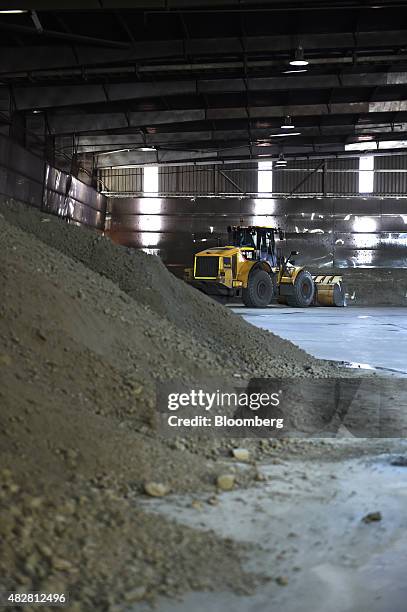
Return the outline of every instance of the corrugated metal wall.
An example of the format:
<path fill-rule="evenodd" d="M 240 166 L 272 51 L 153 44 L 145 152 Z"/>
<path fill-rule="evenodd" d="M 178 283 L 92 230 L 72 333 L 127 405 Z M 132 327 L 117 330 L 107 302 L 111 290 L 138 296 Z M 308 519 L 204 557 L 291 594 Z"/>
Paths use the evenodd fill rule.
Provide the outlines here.
<path fill-rule="evenodd" d="M 391 156 L 375 157 L 375 164 L 374 189 L 376 194 L 385 195 L 389 194 L 394 195 L 400 195 L 407 194 L 407 155 L 397 155 Z"/>
<path fill-rule="evenodd" d="M 165 194 L 211 194 L 216 192 L 216 175 L 214 171 L 214 166 L 205 166 L 199 167 L 187 166 L 183 167 L 169 166 L 167 167 L 160 167 L 159 174 L 159 185 L 160 193 Z"/>
<path fill-rule="evenodd" d="M 247 193 L 255 193 L 257 189 L 257 166 L 252 164 L 229 164 L 221 167 L 216 165 L 202 166 L 164 166 L 159 168 L 159 187 L 161 195 L 208 195 Z M 143 172 L 141 168 L 125 168 L 119 169 L 100 169 L 99 177 L 103 191 L 115 193 L 142 195 L 143 191 Z"/>
<path fill-rule="evenodd" d="M 326 162 L 326 182 L 325 186 L 327 195 L 354 195 L 358 194 L 358 176 L 359 158 L 346 158 L 348 159 L 328 160 Z"/>
<path fill-rule="evenodd" d="M 307 160 L 295 161 L 289 162 L 286 168 L 278 168 L 273 171 L 273 192 L 276 193 L 288 194 L 292 192 L 299 194 L 307 193 L 322 194 L 322 178 L 323 172 L 322 167 L 323 161 L 319 160 Z"/>
<path fill-rule="evenodd" d="M 242 164 L 238 165 L 228 165 L 221 168 L 217 167 L 216 180 L 217 178 L 217 193 L 255 193 L 257 190 L 257 168 L 253 168 L 253 164 Z M 234 184 L 237 185 L 235 188 Z"/>
<path fill-rule="evenodd" d="M 164 197 L 179 196 L 232 195 L 240 193 L 255 196 L 258 188 L 257 177 L 257 163 L 234 164 L 199 166 L 164 166 L 159 168 L 159 194 Z M 273 194 L 278 195 L 298 194 L 303 195 L 358 195 L 358 157 L 334 160 L 290 160 L 287 168 L 279 169 L 275 167 L 273 171 Z M 100 169 L 99 175 L 103 192 L 115 195 L 143 195 L 143 172 L 141 168 L 124 168 L 122 169 Z M 387 174 L 384 187 L 380 183 L 384 174 L 376 179 L 378 195 L 384 193 L 388 187 L 388 193 L 407 193 L 407 184 L 401 182 L 401 173 Z M 407 171 L 407 159 L 403 156 L 389 158 L 376 157 L 377 169 L 392 167 L 398 169 L 404 167 Z"/>
<path fill-rule="evenodd" d="M 107 168 L 99 171 L 99 175 L 100 187 L 102 191 L 122 193 L 130 193 L 141 194 L 143 190 L 143 172 L 142 168 Z"/>
<path fill-rule="evenodd" d="M 199 166 L 165 166 L 159 168 L 159 188 L 161 196 L 177 196 L 234 195 L 240 193 L 250 196 L 257 195 L 257 163 L 234 164 Z M 286 168 L 273 168 L 273 195 L 308 195 L 349 196 L 358 194 L 358 174 L 359 158 L 351 158 L 320 160 L 290 160 Z M 374 195 L 407 195 L 407 155 L 402 155 L 375 157 Z M 143 168 L 123 168 L 121 169 L 100 169 L 99 174 L 103 191 L 115 195 L 143 195 Z"/>
<path fill-rule="evenodd" d="M 278 194 L 341 195 L 356 195 L 358 192 L 358 158 L 348 158 L 350 159 L 326 160 L 309 160 L 289 161 L 287 167 L 282 169 L 275 168 L 273 175 L 273 193 Z"/>

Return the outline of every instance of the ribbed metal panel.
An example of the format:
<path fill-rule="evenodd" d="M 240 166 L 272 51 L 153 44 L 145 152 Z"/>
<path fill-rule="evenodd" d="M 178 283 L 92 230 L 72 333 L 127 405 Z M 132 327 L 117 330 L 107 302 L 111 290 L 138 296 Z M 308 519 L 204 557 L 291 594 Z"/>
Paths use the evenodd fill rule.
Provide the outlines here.
<path fill-rule="evenodd" d="M 159 189 L 161 194 L 168 195 L 184 194 L 203 195 L 216 193 L 216 186 L 214 166 L 197 167 L 191 166 L 169 166 L 167 167 L 160 167 L 159 174 Z"/>
<path fill-rule="evenodd" d="M 338 194 L 343 195 L 356 195 L 358 192 L 358 172 L 359 162 L 358 158 L 351 158 L 347 159 L 326 160 L 325 187 L 325 193 L 329 195 L 334 195 Z"/>
<path fill-rule="evenodd" d="M 403 195 L 407 194 L 407 155 L 395 155 L 391 156 L 375 157 L 375 164 L 374 192 L 381 195 L 385 195 L 389 194 L 394 195 Z"/>
<path fill-rule="evenodd" d="M 277 194 L 292 194 L 341 195 L 354 195 L 358 193 L 358 158 L 348 158 L 350 159 L 326 160 L 313 160 L 289 161 L 286 168 L 280 169 L 275 168 L 273 180 L 273 191 Z"/>
<path fill-rule="evenodd" d="M 277 193 L 286 194 L 293 192 L 296 194 L 322 194 L 322 169 L 314 170 L 321 164 L 321 160 L 308 160 L 290 161 L 285 168 L 275 168 L 273 178 L 273 192 Z"/>
<path fill-rule="evenodd" d="M 216 172 L 216 185 L 217 193 L 256 193 L 257 189 L 257 166 L 252 164 L 228 165 L 220 168 L 218 165 Z"/>
<path fill-rule="evenodd" d="M 250 163 L 200 166 L 164 166 L 159 168 L 159 192 L 162 197 L 180 196 L 230 195 L 244 194 L 255 196 L 257 192 L 258 176 L 256 163 Z M 273 167 L 273 195 L 341 195 L 349 196 L 358 194 L 359 176 L 359 157 L 344 159 L 312 160 L 290 160 L 284 169 Z M 375 157 L 374 193 L 378 195 L 407 195 L 407 155 L 395 155 L 392 156 Z M 101 188 L 105 192 L 114 194 L 143 195 L 143 168 L 138 168 L 100 169 Z"/>
<path fill-rule="evenodd" d="M 166 193 L 186 193 L 181 188 L 179 179 L 180 175 L 179 168 L 173 167 L 159 167 L 159 181 L 160 191 Z"/>
<path fill-rule="evenodd" d="M 232 165 L 228 164 L 227 166 L 209 165 L 211 166 L 160 167 L 160 194 L 165 195 L 210 195 L 226 193 L 228 194 L 241 193 L 255 193 L 257 189 L 257 169 L 255 165 L 243 164 Z"/>
<path fill-rule="evenodd" d="M 99 170 L 99 177 L 103 191 L 118 193 L 130 193 L 141 194 L 143 189 L 143 172 L 141 168 L 104 168 Z"/>

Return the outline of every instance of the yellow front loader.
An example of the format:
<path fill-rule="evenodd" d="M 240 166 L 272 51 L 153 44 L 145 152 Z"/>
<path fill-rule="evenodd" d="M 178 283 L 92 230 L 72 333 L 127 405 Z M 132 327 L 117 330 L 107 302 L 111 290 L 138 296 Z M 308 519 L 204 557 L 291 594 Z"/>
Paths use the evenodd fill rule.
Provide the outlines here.
<path fill-rule="evenodd" d="M 276 238 L 281 241 L 285 238 L 283 231 L 278 228 L 255 226 L 232 226 L 228 228 L 229 243 L 227 246 L 210 248 L 197 253 L 194 258 L 194 268 L 185 270 L 185 280 L 207 294 L 227 298 L 240 297 L 247 307 L 260 308 L 268 306 L 273 300 L 297 307 L 307 307 L 312 305 L 345 306 L 345 297 L 341 276 L 314 276 L 303 267 L 295 266 L 292 258 L 299 253 L 292 251 L 287 258 L 277 246 Z"/>

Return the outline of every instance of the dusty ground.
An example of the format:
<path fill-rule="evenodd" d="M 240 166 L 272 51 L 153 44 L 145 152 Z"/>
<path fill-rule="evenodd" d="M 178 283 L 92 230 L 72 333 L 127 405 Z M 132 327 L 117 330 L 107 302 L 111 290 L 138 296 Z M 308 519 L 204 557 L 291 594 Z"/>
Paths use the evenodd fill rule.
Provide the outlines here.
<path fill-rule="evenodd" d="M 407 585 L 404 577 L 407 564 L 407 518 L 404 511 L 407 480 L 407 444 L 391 441 L 366 445 L 366 456 L 350 456 L 361 446 L 344 439 L 335 442 L 325 442 L 325 453 L 310 459 L 281 458 L 260 468 L 265 480 L 255 488 L 221 495 L 218 508 L 206 509 L 204 503 L 199 507 L 199 496 L 194 496 L 195 503 L 191 508 L 191 496 L 173 496 L 161 501 L 147 501 L 144 505 L 161 515 L 172 516 L 178 523 L 204 529 L 210 528 L 223 537 L 229 537 L 236 543 L 251 544 L 246 569 L 253 571 L 262 571 L 266 578 L 247 595 L 237 596 L 222 589 L 212 593 L 198 592 L 186 594 L 176 602 L 159 599 L 160 612 L 186 612 L 193 609 L 197 612 L 221 612 L 226 609 L 244 612 L 279 610 L 286 612 L 405 612 Z M 330 447 L 343 450 L 343 458 L 327 460 Z"/>
<path fill-rule="evenodd" d="M 166 440 L 156 432 L 155 381 L 177 378 L 192 382 L 209 376 L 229 381 L 237 374 L 247 380 L 255 376 L 292 376 L 306 378 L 348 374 L 334 365 L 316 360 L 289 342 L 255 328 L 171 276 L 157 258 L 116 246 L 106 239 L 15 203 L 3 204 L 0 211 L 0 280 L 2 291 L 0 307 L 0 486 L 1 539 L 0 566 L 0 587 L 38 590 L 67 589 L 72 594 L 73 612 L 126 610 L 133 601 L 152 601 L 160 595 L 175 595 L 191 590 L 220 589 L 245 590 L 263 579 L 258 571 L 256 579 L 243 563 L 251 548 L 207 530 L 203 531 L 148 514 L 145 507 L 134 505 L 136 499 L 143 499 L 145 482 L 158 481 L 174 493 L 201 492 L 209 509 L 217 502 L 216 477 L 226 470 L 236 476 L 235 488 L 253 485 L 261 478 L 255 462 L 325 452 L 322 444 L 304 441 L 247 441 L 252 461 L 242 466 L 230 457 L 234 440 Z M 370 448 L 361 444 L 357 453 Z"/>

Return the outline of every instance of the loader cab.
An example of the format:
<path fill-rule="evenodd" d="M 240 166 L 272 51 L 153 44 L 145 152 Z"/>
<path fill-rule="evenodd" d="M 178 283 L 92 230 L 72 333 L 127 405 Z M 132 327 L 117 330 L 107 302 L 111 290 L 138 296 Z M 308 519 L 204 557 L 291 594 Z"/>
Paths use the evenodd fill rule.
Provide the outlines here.
<path fill-rule="evenodd" d="M 229 240 L 232 245 L 242 249 L 242 254 L 248 259 L 259 261 L 267 261 L 273 269 L 279 265 L 281 256 L 280 251 L 276 246 L 275 235 L 278 234 L 279 238 L 283 239 L 283 234 L 281 230 L 277 228 L 272 228 L 256 226 L 228 226 L 228 232 Z"/>
<path fill-rule="evenodd" d="M 276 267 L 277 265 L 276 246 L 275 242 L 274 233 L 267 230 L 260 229 L 256 233 L 257 243 L 257 247 L 258 259 L 261 261 L 267 261 L 271 267 Z"/>
<path fill-rule="evenodd" d="M 232 228 L 232 241 L 233 245 L 242 248 L 246 247 L 254 249 L 256 248 L 255 242 L 252 233 L 249 228 Z"/>

